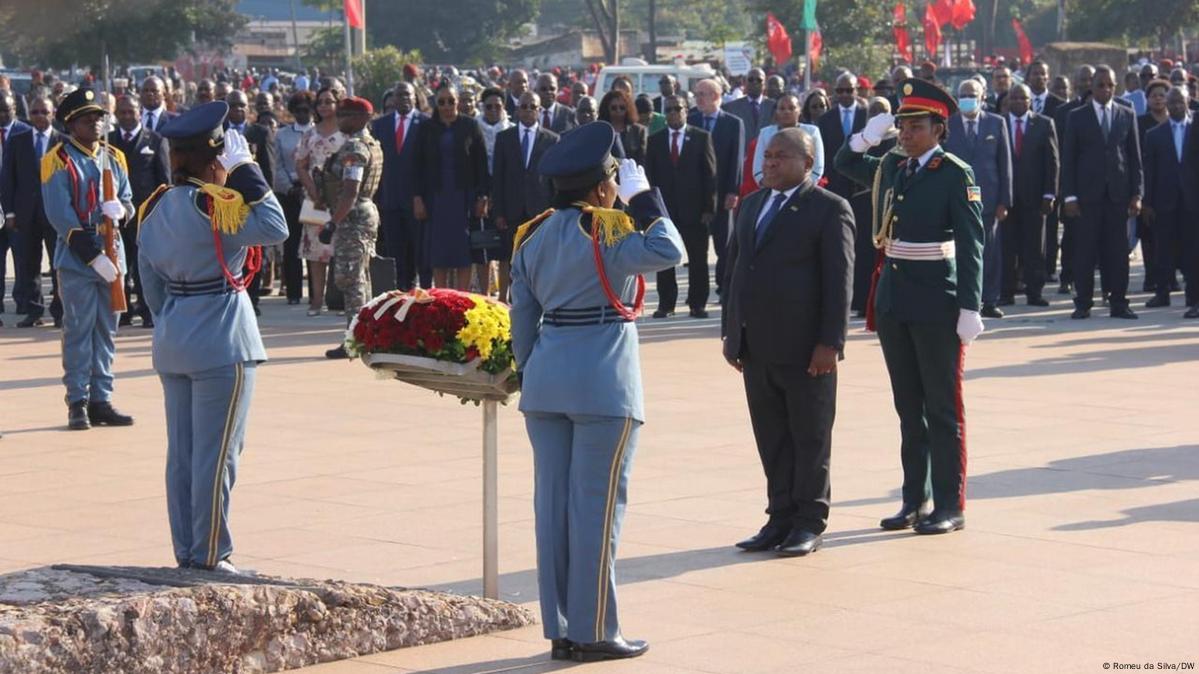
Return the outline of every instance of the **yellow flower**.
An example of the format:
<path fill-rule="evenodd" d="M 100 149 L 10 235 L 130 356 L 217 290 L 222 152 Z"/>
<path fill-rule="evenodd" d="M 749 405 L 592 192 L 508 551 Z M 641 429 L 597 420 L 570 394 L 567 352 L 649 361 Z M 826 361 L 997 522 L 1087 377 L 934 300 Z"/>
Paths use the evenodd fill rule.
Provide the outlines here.
<path fill-rule="evenodd" d="M 472 296 L 475 306 L 465 313 L 466 323 L 456 336 L 467 348 L 474 346 L 484 361 L 490 358 L 496 343 L 510 341 L 511 327 L 510 317 L 507 308 L 480 296 Z"/>

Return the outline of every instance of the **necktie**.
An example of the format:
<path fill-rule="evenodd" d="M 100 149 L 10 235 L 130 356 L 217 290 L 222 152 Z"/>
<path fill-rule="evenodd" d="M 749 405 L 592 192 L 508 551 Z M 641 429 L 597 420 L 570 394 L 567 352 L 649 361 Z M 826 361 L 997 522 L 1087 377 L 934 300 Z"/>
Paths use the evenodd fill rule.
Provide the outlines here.
<path fill-rule="evenodd" d="M 125 131 L 124 134 L 124 142 L 129 144 L 132 140 L 132 133 L 129 131 Z"/>
<path fill-rule="evenodd" d="M 1024 138 L 1023 125 L 1023 119 L 1016 119 L 1016 127 L 1014 145 L 1016 159 L 1020 157 L 1022 153 L 1023 142 Z"/>
<path fill-rule="evenodd" d="M 1107 140 L 1110 134 L 1110 120 L 1107 107 L 1103 105 L 1102 110 L 1102 116 L 1101 123 L 1104 139 Z"/>
<path fill-rule="evenodd" d="M 672 165 L 673 164 L 677 165 L 679 158 L 680 151 L 679 150 L 679 131 L 677 130 L 672 131 L 671 156 Z"/>
<path fill-rule="evenodd" d="M 542 125 L 548 129 L 552 125 L 549 108 L 548 108 L 543 111 Z"/>
<path fill-rule="evenodd" d="M 972 145 L 975 143 L 977 136 L 976 125 L 976 121 L 969 121 L 967 125 L 967 137 L 970 144 Z"/>
<path fill-rule="evenodd" d="M 759 124 L 760 106 L 760 102 L 755 100 L 750 101 L 753 123 L 754 127 L 757 128 Z"/>
<path fill-rule="evenodd" d="M 780 192 L 774 198 L 769 207 L 757 224 L 757 228 L 755 238 L 755 247 L 760 245 L 773 220 L 777 215 L 786 199 L 786 194 Z"/>
<path fill-rule="evenodd" d="M 1039 114 L 1043 111 L 1044 99 L 1042 96 L 1035 96 L 1033 103 L 1034 112 Z"/>
<path fill-rule="evenodd" d="M 395 148 L 397 153 L 401 152 L 404 143 L 405 133 L 405 121 L 406 115 L 400 115 L 395 134 Z"/>
<path fill-rule="evenodd" d="M 714 116 L 705 117 L 705 130 L 711 133 L 714 123 Z"/>
<path fill-rule="evenodd" d="M 45 152 L 45 132 L 38 131 L 35 147 L 35 152 L 36 158 L 40 160 L 43 156 Z"/>
<path fill-rule="evenodd" d="M 530 156 L 531 136 L 531 129 L 525 126 L 521 144 L 522 160 L 523 165 L 527 170 Z"/>
<path fill-rule="evenodd" d="M 913 159 L 909 159 L 905 168 L 905 179 L 911 179 L 915 175 L 919 168 L 919 160 L 914 158 Z"/>
<path fill-rule="evenodd" d="M 843 135 L 847 138 L 851 135 L 853 119 L 852 116 L 853 112 L 852 109 L 848 109 L 842 108 L 842 119 Z"/>
<path fill-rule="evenodd" d="M 146 127 L 151 130 L 155 130 L 155 114 L 152 112 L 147 112 L 146 119 Z"/>

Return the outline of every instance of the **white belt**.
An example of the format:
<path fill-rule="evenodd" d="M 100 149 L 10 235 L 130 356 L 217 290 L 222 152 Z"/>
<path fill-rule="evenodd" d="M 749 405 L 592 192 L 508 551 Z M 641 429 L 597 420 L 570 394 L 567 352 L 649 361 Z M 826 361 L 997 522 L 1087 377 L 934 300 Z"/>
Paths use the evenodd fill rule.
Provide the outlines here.
<path fill-rule="evenodd" d="M 885 252 L 887 257 L 908 260 L 940 260 L 954 258 L 956 251 L 955 241 L 917 243 L 894 240 L 887 243 Z"/>

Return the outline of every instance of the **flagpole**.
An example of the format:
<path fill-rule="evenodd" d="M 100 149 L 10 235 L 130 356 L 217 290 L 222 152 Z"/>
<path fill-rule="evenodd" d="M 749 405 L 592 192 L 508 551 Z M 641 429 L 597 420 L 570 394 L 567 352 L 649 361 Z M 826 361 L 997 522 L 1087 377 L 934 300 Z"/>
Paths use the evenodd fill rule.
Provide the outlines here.
<path fill-rule="evenodd" d="M 346 84 L 348 94 L 354 96 L 354 82 L 352 62 L 352 41 L 351 30 L 348 13 L 343 10 L 344 35 L 345 41 L 346 74 L 347 80 Z"/>
<path fill-rule="evenodd" d="M 804 87 L 805 92 L 810 91 L 812 84 L 811 40 L 812 36 L 811 30 L 805 28 L 804 31 L 805 52 Z"/>

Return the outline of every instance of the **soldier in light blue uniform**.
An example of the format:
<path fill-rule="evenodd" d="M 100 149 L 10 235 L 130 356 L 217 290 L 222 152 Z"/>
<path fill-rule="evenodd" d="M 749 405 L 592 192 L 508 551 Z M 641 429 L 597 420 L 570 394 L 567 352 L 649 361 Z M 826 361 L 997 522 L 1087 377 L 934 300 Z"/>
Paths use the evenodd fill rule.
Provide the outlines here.
<path fill-rule="evenodd" d="M 587 661 L 635 657 L 648 649 L 646 642 L 623 639 L 616 611 L 614 560 L 626 498 L 627 481 L 639 429 L 644 419 L 637 330 L 633 320 L 643 307 L 644 275 L 677 265 L 685 247 L 656 190 L 651 190 L 643 170 L 629 159 L 619 164 L 610 156 L 616 133 L 607 122 L 593 122 L 568 133 L 544 155 L 539 168 L 555 184 L 554 208 L 518 229 L 512 265 L 512 337 L 517 366 L 523 381 L 520 405 L 534 452 L 536 533 L 541 612 L 545 637 L 552 640 L 551 658 Z M 629 214 L 612 208 L 618 195 L 629 208 Z"/>
<path fill-rule="evenodd" d="M 199 106 L 169 122 L 160 132 L 170 140 L 174 186 L 161 186 L 140 208 L 138 216 L 139 270 L 154 323 L 153 363 L 164 388 L 168 439 L 166 476 L 169 520 L 175 557 L 180 567 L 238 572 L 230 561 L 232 542 L 228 526 L 229 498 L 236 476 L 258 364 L 267 358 L 246 288 L 261 265 L 261 250 L 253 247 L 282 243 L 289 234 L 283 211 L 240 133 L 221 129 L 229 108 L 220 100 Z"/>
<path fill-rule="evenodd" d="M 42 194 L 46 215 L 59 237 L 54 259 L 63 307 L 62 358 L 68 408 L 68 427 L 73 430 L 86 430 L 93 424 L 124 426 L 134 423 L 132 417 L 117 412 L 112 406 L 113 382 L 112 364 L 114 359 L 118 313 L 113 310 L 110 285 L 126 268 L 120 234 L 114 236 L 115 259 L 107 256 L 100 227 L 107 216 L 115 226 L 133 214 L 132 195 L 123 154 L 118 149 L 102 144 L 105 110 L 97 104 L 95 91 L 82 88 L 65 96 L 56 113 L 57 120 L 69 130 L 70 138 L 47 151 L 41 162 Z M 103 201 L 102 175 L 104 168 L 112 168 L 115 199 Z"/>

